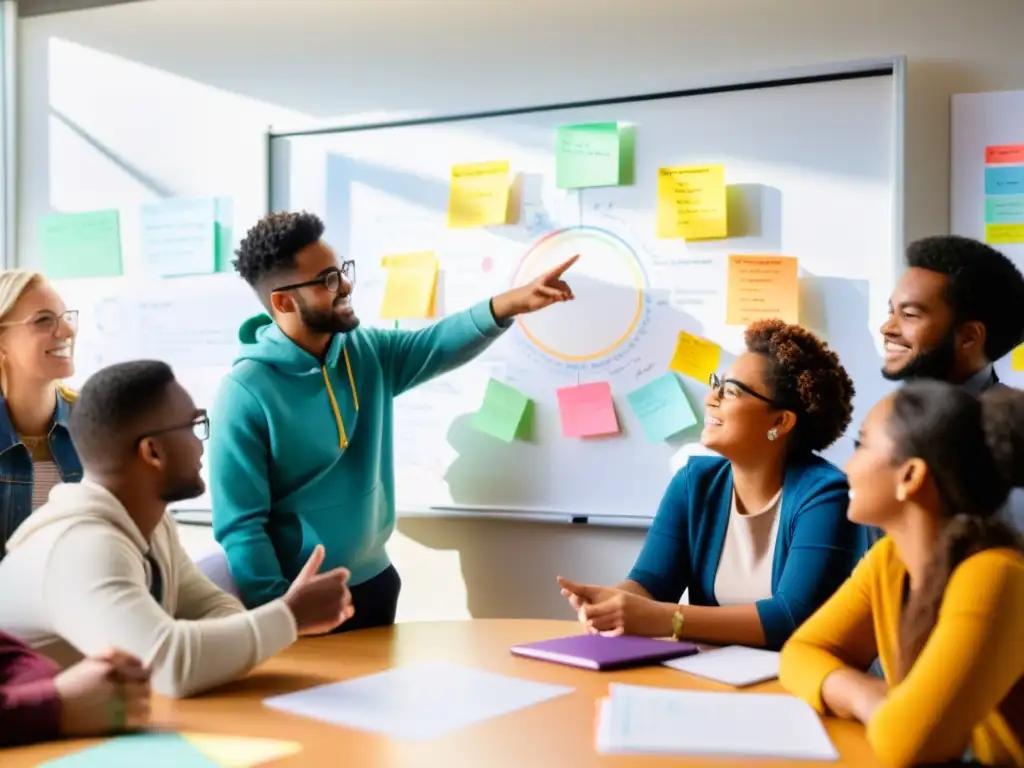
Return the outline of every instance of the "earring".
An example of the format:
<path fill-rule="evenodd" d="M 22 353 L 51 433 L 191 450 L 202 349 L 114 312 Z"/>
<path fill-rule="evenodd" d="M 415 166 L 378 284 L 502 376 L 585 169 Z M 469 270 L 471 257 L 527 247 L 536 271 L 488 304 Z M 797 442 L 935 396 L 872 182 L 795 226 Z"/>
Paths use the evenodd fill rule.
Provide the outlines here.
<path fill-rule="evenodd" d="M 778 435 L 777 429 L 773 427 L 773 428 L 769 429 L 767 433 L 767 437 L 769 441 L 774 441 L 777 439 Z"/>
<path fill-rule="evenodd" d="M 897 501 L 904 502 L 906 499 L 906 493 L 904 487 L 901 486 L 896 489 L 896 497 Z"/>

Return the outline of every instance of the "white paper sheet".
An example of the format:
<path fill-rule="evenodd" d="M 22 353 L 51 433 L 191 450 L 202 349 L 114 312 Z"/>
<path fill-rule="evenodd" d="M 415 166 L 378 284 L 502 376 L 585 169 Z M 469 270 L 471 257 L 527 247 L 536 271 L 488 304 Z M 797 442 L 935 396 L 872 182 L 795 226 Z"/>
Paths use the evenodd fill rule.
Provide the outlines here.
<path fill-rule="evenodd" d="M 597 730 L 597 749 L 599 753 L 616 754 L 639 753 L 747 757 L 764 757 L 800 760 L 837 761 L 840 757 L 818 716 L 810 706 L 795 697 L 778 694 L 766 694 L 686 691 L 617 684 L 610 684 L 610 697 L 600 705 Z"/>
<path fill-rule="evenodd" d="M 691 656 L 668 661 L 663 664 L 676 670 L 737 687 L 750 685 L 777 678 L 779 669 L 779 652 L 740 646 L 728 646 L 720 648 L 707 650 Z"/>
<path fill-rule="evenodd" d="M 434 661 L 403 666 L 381 673 L 265 699 L 267 707 L 347 727 L 375 732 L 393 739 L 418 741 L 434 739 L 471 725 L 571 693 L 574 688 L 544 684 L 482 671 L 444 661 Z"/>

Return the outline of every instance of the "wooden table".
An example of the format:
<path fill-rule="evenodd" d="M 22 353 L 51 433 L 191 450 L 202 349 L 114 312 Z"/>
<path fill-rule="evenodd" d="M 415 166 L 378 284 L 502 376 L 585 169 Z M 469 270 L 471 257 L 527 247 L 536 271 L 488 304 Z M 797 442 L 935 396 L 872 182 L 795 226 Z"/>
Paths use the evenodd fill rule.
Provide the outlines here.
<path fill-rule="evenodd" d="M 623 768 L 672 765 L 715 766 L 755 765 L 764 768 L 794 764 L 785 762 L 647 757 L 602 757 L 595 752 L 595 700 L 605 695 L 610 681 L 683 689 L 726 690 L 730 688 L 660 667 L 601 673 L 514 657 L 507 650 L 514 644 L 563 636 L 581 631 L 577 622 L 522 620 L 478 620 L 461 622 L 413 623 L 337 636 L 302 640 L 240 681 L 201 697 L 176 701 L 159 698 L 154 702 L 154 725 L 161 728 L 297 741 L 305 745 L 302 753 L 266 766 L 373 768 L 379 766 L 415 766 L 419 768 L 583 768 L 596 765 Z M 268 696 L 375 673 L 395 666 L 439 658 L 498 673 L 576 688 L 572 694 L 463 729 L 432 743 L 403 743 L 273 711 L 260 703 Z M 826 727 L 845 764 L 867 768 L 877 764 L 865 740 L 862 726 L 829 718 Z M 25 768 L 83 748 L 93 742 L 76 741 L 0 751 L 0 764 L 7 768 Z M 749 690 L 779 692 L 778 683 L 766 683 Z"/>

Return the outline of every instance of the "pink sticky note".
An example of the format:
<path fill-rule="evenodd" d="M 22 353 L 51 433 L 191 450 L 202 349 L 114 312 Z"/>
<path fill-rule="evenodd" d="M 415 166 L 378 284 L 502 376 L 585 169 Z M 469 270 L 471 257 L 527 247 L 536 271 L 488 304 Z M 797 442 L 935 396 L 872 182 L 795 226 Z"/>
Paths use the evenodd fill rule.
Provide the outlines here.
<path fill-rule="evenodd" d="M 620 430 L 612 399 L 610 384 L 606 382 L 600 382 L 556 389 L 560 413 L 563 436 L 570 438 L 617 434 Z"/>

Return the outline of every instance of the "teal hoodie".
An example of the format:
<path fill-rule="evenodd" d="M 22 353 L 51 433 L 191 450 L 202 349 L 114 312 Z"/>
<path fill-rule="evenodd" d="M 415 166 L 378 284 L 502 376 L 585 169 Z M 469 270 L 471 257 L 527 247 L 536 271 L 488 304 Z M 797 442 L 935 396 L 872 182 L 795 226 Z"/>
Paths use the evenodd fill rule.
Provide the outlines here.
<path fill-rule="evenodd" d="M 344 565 L 351 571 L 350 585 L 357 585 L 378 575 L 391 564 L 384 548 L 396 524 L 392 418 L 394 397 L 477 356 L 507 328 L 496 323 L 488 300 L 419 331 L 361 328 L 333 337 L 322 362 L 295 344 L 264 314 L 248 319 L 241 328 L 242 351 L 220 387 L 211 415 L 209 458 L 214 536 L 226 552 L 231 574 L 245 604 L 251 608 L 283 596 L 318 542 L 325 546 L 324 570 Z"/>

